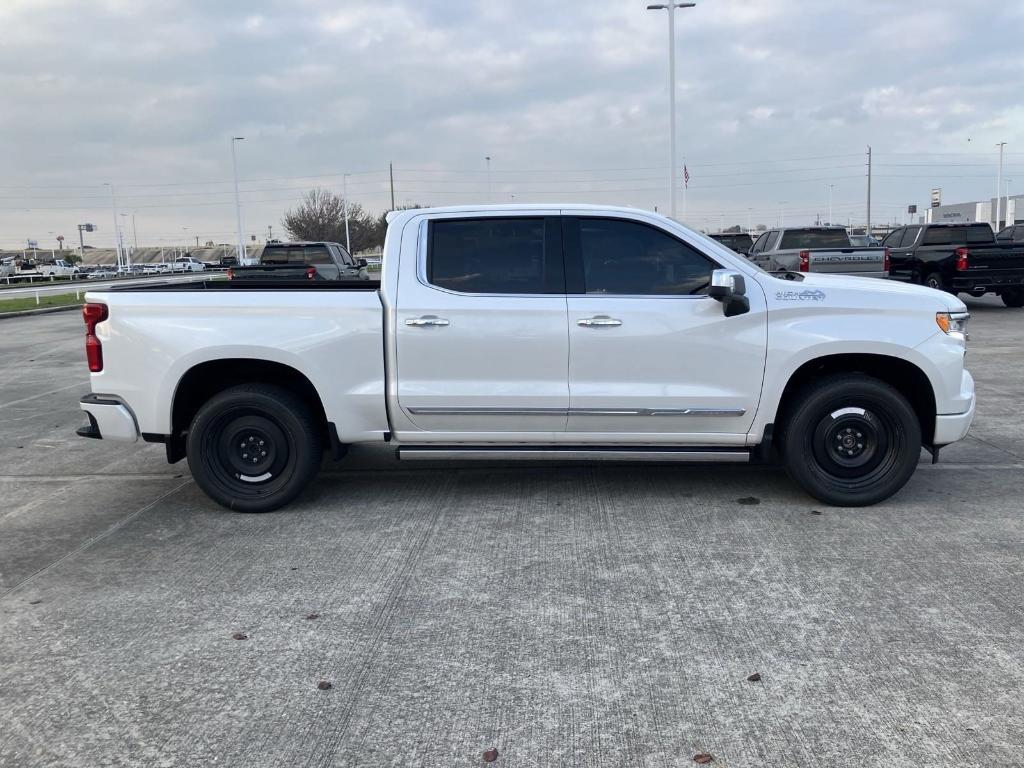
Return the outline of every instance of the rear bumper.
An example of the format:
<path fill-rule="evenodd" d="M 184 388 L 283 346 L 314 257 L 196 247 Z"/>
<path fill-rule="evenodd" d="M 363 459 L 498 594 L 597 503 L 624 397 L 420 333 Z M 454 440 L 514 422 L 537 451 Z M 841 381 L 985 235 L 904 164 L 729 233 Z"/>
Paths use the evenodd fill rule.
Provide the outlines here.
<path fill-rule="evenodd" d="M 91 438 L 133 443 L 139 439 L 139 432 L 134 415 L 126 403 L 117 396 L 89 394 L 80 399 L 80 407 L 89 419 L 89 424 L 76 431 L 79 436 Z"/>
<path fill-rule="evenodd" d="M 952 288 L 960 292 L 997 292 L 1006 288 L 1018 288 L 1024 285 L 1024 271 L 1018 273 L 1000 274 L 957 275 L 952 278 L 951 283 Z"/>
<path fill-rule="evenodd" d="M 976 398 L 973 379 L 970 373 L 964 370 L 962 380 L 961 394 L 968 396 L 968 409 L 964 412 L 956 414 L 941 414 L 936 417 L 935 431 L 933 442 L 934 446 L 942 446 L 961 440 L 966 436 L 974 418 L 976 407 Z"/>

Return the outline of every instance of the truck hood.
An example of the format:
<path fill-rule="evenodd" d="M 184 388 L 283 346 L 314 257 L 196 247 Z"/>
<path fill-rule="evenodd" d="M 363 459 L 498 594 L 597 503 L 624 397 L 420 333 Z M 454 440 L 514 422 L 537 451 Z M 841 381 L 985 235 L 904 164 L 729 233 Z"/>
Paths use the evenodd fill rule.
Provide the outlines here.
<path fill-rule="evenodd" d="M 791 289 L 796 286 L 840 289 L 844 291 L 859 291 L 890 295 L 897 301 L 903 296 L 919 301 L 933 301 L 937 311 L 962 312 L 967 310 L 966 305 L 958 298 L 952 294 L 918 285 L 892 280 L 844 275 L 835 275 L 816 273 L 804 273 L 804 279 L 800 282 L 784 281 Z"/>

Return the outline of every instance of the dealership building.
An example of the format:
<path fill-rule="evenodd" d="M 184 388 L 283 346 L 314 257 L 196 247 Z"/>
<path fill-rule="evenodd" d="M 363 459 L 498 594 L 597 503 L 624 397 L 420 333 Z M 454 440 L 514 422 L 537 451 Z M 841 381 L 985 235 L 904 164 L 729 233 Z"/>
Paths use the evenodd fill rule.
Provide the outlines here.
<path fill-rule="evenodd" d="M 924 218 L 926 223 L 954 223 L 981 222 L 992 223 L 996 206 L 996 197 L 985 201 L 945 205 L 941 205 L 927 209 Z M 1009 224 L 1024 223 L 1024 195 L 1018 195 L 1001 198 L 1000 221 L 996 231 Z"/>

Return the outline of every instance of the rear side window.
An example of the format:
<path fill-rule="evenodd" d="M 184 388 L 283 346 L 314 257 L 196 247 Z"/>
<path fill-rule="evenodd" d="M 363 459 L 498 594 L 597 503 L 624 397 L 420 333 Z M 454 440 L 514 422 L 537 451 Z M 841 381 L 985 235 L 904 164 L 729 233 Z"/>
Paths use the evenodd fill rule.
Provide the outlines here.
<path fill-rule="evenodd" d="M 718 265 L 692 247 L 656 228 L 639 222 L 617 219 L 581 217 L 567 224 L 571 231 L 569 242 L 577 239 L 582 271 L 583 293 L 590 294 L 630 295 L 693 295 L 703 293 L 710 283 L 711 273 Z"/>
<path fill-rule="evenodd" d="M 905 232 L 899 244 L 900 247 L 909 247 L 913 245 L 917 238 L 921 228 L 919 227 L 908 227 Z"/>
<path fill-rule="evenodd" d="M 850 248 L 849 238 L 845 230 L 810 230 L 788 230 L 783 234 L 780 250 L 831 248 Z"/>
<path fill-rule="evenodd" d="M 538 218 L 515 217 L 511 218 L 486 218 L 459 220 L 435 220 L 430 222 L 426 270 L 428 282 L 436 286 L 457 292 L 497 294 L 537 294 L 560 293 L 564 291 L 564 280 L 561 258 L 560 234 L 557 221 Z"/>
<path fill-rule="evenodd" d="M 922 245 L 948 245 L 952 243 L 953 227 L 931 227 L 926 230 Z"/>

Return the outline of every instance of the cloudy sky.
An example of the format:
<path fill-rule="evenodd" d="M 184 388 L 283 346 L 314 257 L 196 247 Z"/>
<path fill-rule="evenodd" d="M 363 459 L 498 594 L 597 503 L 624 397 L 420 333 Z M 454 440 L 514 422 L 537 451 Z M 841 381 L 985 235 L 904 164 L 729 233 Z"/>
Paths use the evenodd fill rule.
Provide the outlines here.
<path fill-rule="evenodd" d="M 665 11 L 649 11 L 637 0 L 518 0 L 511 2 L 444 0 L 218 0 L 0 0 L 0 246 L 15 247 L 30 237 L 49 245 L 58 233 L 76 241 L 76 223 L 96 222 L 95 246 L 113 243 L 109 181 L 115 185 L 120 211 L 135 217 L 140 246 L 185 240 L 232 242 L 234 225 L 229 138 L 236 134 L 246 234 L 280 233 L 280 215 L 314 184 L 340 190 L 346 173 L 351 198 L 376 212 L 389 208 L 388 163 L 395 163 L 396 203 L 445 204 L 491 200 L 590 202 L 667 208 L 667 24 Z M 828 185 L 834 185 L 834 219 L 864 221 L 866 144 L 875 150 L 874 220 L 898 219 L 909 203 L 926 206 L 931 187 L 943 187 L 944 202 L 975 200 L 996 194 L 996 141 L 1007 141 L 1006 170 L 1011 192 L 1024 192 L 1024 60 L 1020 42 L 1024 5 L 1019 2 L 904 2 L 808 0 L 703 0 L 677 16 L 679 152 L 691 172 L 685 220 L 695 226 L 809 221 L 828 212 Z M 489 186 L 484 157 L 492 156 Z"/>

